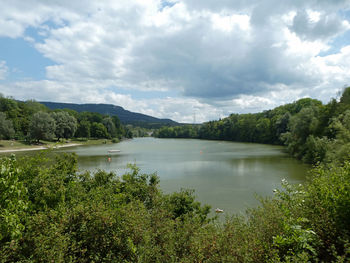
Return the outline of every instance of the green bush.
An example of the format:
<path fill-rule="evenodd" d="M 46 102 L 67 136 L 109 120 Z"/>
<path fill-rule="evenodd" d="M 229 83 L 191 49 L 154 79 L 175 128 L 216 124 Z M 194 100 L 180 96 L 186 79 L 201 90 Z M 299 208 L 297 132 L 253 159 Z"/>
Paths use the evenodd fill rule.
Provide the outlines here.
<path fill-rule="evenodd" d="M 114 138 L 110 141 L 113 143 L 119 143 L 120 141 L 118 138 Z"/>
<path fill-rule="evenodd" d="M 345 262 L 350 255 L 349 237 L 350 225 L 350 164 L 346 162 L 343 166 L 319 167 L 313 171 L 309 181 L 303 185 L 290 185 L 286 181 L 282 181 L 282 190 L 277 190 L 274 197 L 261 200 L 261 206 L 248 210 L 246 216 L 229 216 L 224 223 L 208 216 L 210 207 L 201 205 L 194 199 L 193 191 L 185 190 L 165 196 L 159 189 L 159 178 L 154 174 L 142 174 L 136 166 L 130 164 L 128 172 L 121 176 L 103 171 L 78 173 L 76 155 L 58 155 L 53 158 L 43 154 L 18 160 L 14 157 L 1 159 L 0 198 L 1 220 L 0 257 L 2 262 Z"/>
<path fill-rule="evenodd" d="M 24 230 L 24 227 L 22 219 L 28 207 L 27 196 L 27 189 L 24 185 L 19 179 L 20 169 L 18 168 L 16 160 L 14 156 L 10 157 L 12 158 L 1 159 L 0 166 L 0 226 L 0 244 L 4 245 L 6 243 L 12 241 L 17 240 L 21 237 Z"/>

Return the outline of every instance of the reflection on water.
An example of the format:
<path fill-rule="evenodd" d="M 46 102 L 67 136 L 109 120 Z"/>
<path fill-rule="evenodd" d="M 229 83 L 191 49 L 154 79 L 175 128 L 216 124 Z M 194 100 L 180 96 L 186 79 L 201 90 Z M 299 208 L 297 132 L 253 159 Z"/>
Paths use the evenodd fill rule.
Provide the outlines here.
<path fill-rule="evenodd" d="M 138 138 L 111 145 L 86 146 L 69 149 L 64 149 L 60 151 L 75 151 L 78 155 L 79 170 L 93 170 L 102 169 L 108 171 L 113 171 L 120 175 L 127 171 L 126 164 L 131 163 L 137 165 L 143 173 L 151 173 L 156 172 L 160 178 L 161 189 L 167 193 L 186 188 L 194 189 L 199 201 L 209 204 L 214 208 L 218 207 L 223 209 L 227 212 L 239 212 L 257 204 L 255 194 L 262 196 L 272 195 L 272 189 L 280 187 L 280 179 L 284 178 L 293 183 L 298 183 L 304 181 L 309 167 L 291 158 L 283 152 L 283 147 L 257 144 L 199 140 L 177 139 Z M 109 154 L 107 150 L 114 150 L 119 149 L 120 153 Z"/>

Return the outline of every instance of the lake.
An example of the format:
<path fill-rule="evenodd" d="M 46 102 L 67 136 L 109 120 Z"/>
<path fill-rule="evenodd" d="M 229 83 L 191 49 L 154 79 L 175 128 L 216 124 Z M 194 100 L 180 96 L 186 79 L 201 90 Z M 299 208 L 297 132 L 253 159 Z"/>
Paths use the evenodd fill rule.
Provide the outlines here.
<path fill-rule="evenodd" d="M 122 143 L 93 146 L 83 146 L 60 150 L 67 152 L 77 152 L 79 169 L 93 171 L 99 169 L 116 172 L 119 176 L 125 172 L 128 163 L 136 164 L 140 168 L 142 173 L 156 173 L 160 178 L 160 187 L 166 193 L 178 191 L 182 188 L 194 189 L 198 201 L 211 205 L 213 209 L 220 208 L 229 214 L 243 212 L 246 208 L 256 206 L 258 202 L 255 196 L 271 196 L 274 188 L 280 188 L 280 183 L 283 178 L 292 183 L 299 183 L 304 181 L 310 167 L 292 158 L 283 151 L 283 147 L 270 145 L 188 139 L 167 139 L 145 138 L 134 138 L 136 139 L 120 142 Z M 108 150 L 117 150 L 121 151 L 118 153 L 108 154 Z"/>

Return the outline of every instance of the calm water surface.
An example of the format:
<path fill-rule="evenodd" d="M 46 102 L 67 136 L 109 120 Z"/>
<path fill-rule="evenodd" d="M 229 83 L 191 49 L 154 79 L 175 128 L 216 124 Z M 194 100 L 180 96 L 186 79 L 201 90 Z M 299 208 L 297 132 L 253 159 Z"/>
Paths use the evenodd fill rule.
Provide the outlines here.
<path fill-rule="evenodd" d="M 254 206 L 258 203 L 255 196 L 271 196 L 274 188 L 280 188 L 280 180 L 284 178 L 293 183 L 304 182 L 309 166 L 304 165 L 284 153 L 282 147 L 258 144 L 182 139 L 138 138 L 111 145 L 85 146 L 62 150 L 66 152 L 77 152 L 79 169 L 93 171 L 99 169 L 114 171 L 119 175 L 125 172 L 127 163 L 136 164 L 144 174 L 156 172 L 160 178 L 161 189 L 166 193 L 178 191 L 182 188 L 194 189 L 198 200 L 209 205 L 223 209 L 228 213 L 242 212 L 248 207 Z M 118 149 L 121 153 L 108 154 L 108 150 Z M 110 155 L 111 160 L 107 161 Z"/>

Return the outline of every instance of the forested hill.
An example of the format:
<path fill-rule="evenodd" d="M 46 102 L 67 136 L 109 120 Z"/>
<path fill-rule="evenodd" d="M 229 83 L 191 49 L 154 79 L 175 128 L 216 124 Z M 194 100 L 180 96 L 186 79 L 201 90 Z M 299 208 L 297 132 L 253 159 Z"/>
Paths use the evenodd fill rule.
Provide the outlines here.
<path fill-rule="evenodd" d="M 117 115 L 120 120 L 123 124 L 131 124 L 143 127 L 168 126 L 178 125 L 178 123 L 170 119 L 161 119 L 157 118 L 147 115 L 133 112 L 126 110 L 122 107 L 110 104 L 79 104 L 67 103 L 45 102 L 39 102 L 51 109 L 71 109 L 80 112 L 86 111 L 87 112 L 96 112 L 102 114 L 111 115 L 109 116 Z"/>
<path fill-rule="evenodd" d="M 232 114 L 228 117 L 220 120 L 207 122 L 199 126 L 185 125 L 174 127 L 164 127 L 155 132 L 154 136 L 162 138 L 194 138 L 216 140 L 223 140 L 286 145 L 287 150 L 295 157 L 309 163 L 315 164 L 320 162 L 329 163 L 336 162 L 340 163 L 350 160 L 350 87 L 346 87 L 339 100 L 332 99 L 326 104 L 314 99 L 308 98 L 303 98 L 291 103 L 269 110 L 253 114 Z"/>

